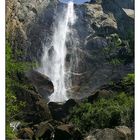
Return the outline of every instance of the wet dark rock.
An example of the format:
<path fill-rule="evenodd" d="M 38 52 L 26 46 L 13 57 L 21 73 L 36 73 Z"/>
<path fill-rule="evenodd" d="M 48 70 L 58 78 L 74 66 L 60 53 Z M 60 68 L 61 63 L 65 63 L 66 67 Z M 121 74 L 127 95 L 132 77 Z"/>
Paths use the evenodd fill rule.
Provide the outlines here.
<path fill-rule="evenodd" d="M 72 135 L 70 134 L 68 129 L 67 126 L 62 127 L 64 126 L 57 126 L 59 127 L 55 129 L 55 140 L 66 139 L 71 140 L 72 139 Z"/>
<path fill-rule="evenodd" d="M 47 101 L 40 96 L 40 95 L 33 91 L 18 87 L 18 90 L 16 94 L 18 100 L 21 101 L 25 102 L 25 107 L 21 113 L 17 115 L 17 118 L 21 118 L 20 119 L 25 121 L 27 122 L 31 122 L 36 123 L 40 122 L 44 120 L 48 120 L 52 118 L 51 117 L 50 111 L 47 104 Z"/>
<path fill-rule="evenodd" d="M 69 100 L 62 104 L 63 103 L 60 103 L 50 102 L 48 105 L 52 115 L 53 119 L 57 120 L 66 121 L 68 116 L 69 116 L 70 110 L 71 109 L 77 104 L 75 100 L 71 99 L 69 99 Z"/>
<path fill-rule="evenodd" d="M 81 134 L 79 130 L 78 132 L 78 130 L 74 128 L 75 127 L 69 124 L 66 124 L 58 126 L 55 130 L 55 138 L 53 139 L 58 140 L 63 139 L 61 140 L 66 139 L 71 140 L 71 139 L 75 140 L 79 140 L 82 139 L 82 134 Z"/>
<path fill-rule="evenodd" d="M 54 92 L 54 88 L 53 84 L 49 78 L 41 73 L 34 70 L 31 71 L 27 73 L 26 74 L 26 75 L 31 82 L 36 88 L 39 94 L 45 99 L 49 98 L 47 97 L 49 96 Z"/>

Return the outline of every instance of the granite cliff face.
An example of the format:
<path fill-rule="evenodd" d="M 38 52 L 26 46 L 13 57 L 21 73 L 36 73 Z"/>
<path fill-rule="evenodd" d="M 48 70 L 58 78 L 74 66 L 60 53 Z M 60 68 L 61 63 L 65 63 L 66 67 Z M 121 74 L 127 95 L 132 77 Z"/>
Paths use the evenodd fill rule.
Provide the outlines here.
<path fill-rule="evenodd" d="M 77 51 L 79 61 L 79 65 L 76 72 L 80 73 L 82 74 L 73 77 L 73 94 L 69 95 L 72 98 L 81 98 L 90 94 L 97 89 L 114 79 L 119 79 L 125 75 L 133 70 L 133 60 L 129 61 L 126 60 L 125 57 L 129 57 L 129 44 L 124 41 L 127 39 L 129 32 L 133 32 L 134 19 L 128 16 L 120 6 L 113 0 L 104 0 L 100 1 L 93 1 L 80 5 L 75 5 L 75 9 L 77 17 L 77 21 L 74 26 L 75 30 L 75 36 L 78 42 Z M 16 56 L 18 60 L 33 61 L 37 61 L 40 63 L 41 58 L 43 49 L 42 46 L 50 42 L 53 31 L 53 23 L 57 15 L 65 5 L 56 0 L 51 1 L 47 0 L 27 1 L 12 1 L 8 0 L 7 3 L 7 14 L 6 23 L 7 31 L 9 39 L 14 51 L 18 49 L 22 51 L 22 56 Z M 115 38 L 122 41 L 117 49 L 116 45 L 111 41 Z M 120 54 L 123 57 L 120 63 L 115 65 L 112 61 L 116 60 Z M 72 55 L 71 54 L 71 47 L 67 43 L 68 51 L 68 56 Z M 113 46 L 110 52 L 104 50 L 109 49 L 109 46 Z M 66 63 L 69 63 L 68 59 Z"/>
<path fill-rule="evenodd" d="M 55 8 L 58 2 L 57 0 L 51 0 L 51 3 L 50 0 L 37 0 L 33 1 L 33 0 L 28 1 L 24 0 L 25 1 L 18 0 L 10 1 L 12 0 L 7 0 L 6 3 L 6 32 L 9 40 L 11 44 L 15 51 L 17 49 L 22 51 L 23 53 L 24 54 L 17 59 L 31 60 L 35 60 L 38 58 L 37 53 L 40 49 L 41 51 L 41 40 L 42 40 L 44 35 L 42 35 L 47 29 L 47 27 L 44 27 L 42 30 L 42 23 L 43 21 L 46 25 L 47 23 L 44 21 L 39 20 L 39 17 L 47 11 L 45 11 L 47 8 L 48 12 L 50 8 L 47 7 L 51 7 L 52 10 L 55 10 Z M 48 18 L 46 17 L 49 22 L 52 23 L 50 19 L 53 19 L 51 12 L 48 14 Z M 43 33 L 42 32 L 43 29 Z M 31 49 L 32 47 L 32 51 Z M 31 55 L 32 53 L 32 57 Z"/>
<path fill-rule="evenodd" d="M 116 67 L 111 63 L 109 63 L 109 59 L 107 58 L 110 55 L 115 58 L 119 53 L 120 52 L 121 54 L 121 47 L 120 49 L 116 49 L 114 45 L 111 42 L 109 38 L 114 34 L 118 34 L 120 38 L 125 40 L 127 37 L 128 32 L 133 30 L 133 19 L 127 16 L 125 12 L 123 11 L 121 7 L 117 6 L 114 2 L 110 1 L 106 1 L 100 4 L 97 3 L 93 4 L 86 4 L 79 6 L 76 7 L 77 14 L 78 16 L 78 20 L 75 26 L 76 26 L 77 33 L 79 38 L 79 46 L 77 51 L 78 53 L 79 59 L 79 63 L 78 72 L 83 73 L 81 76 L 77 77 L 76 81 L 79 81 L 75 84 L 80 87 L 76 92 L 79 90 L 80 96 L 84 93 L 88 94 L 89 92 L 93 91 L 103 85 L 106 84 L 113 79 L 118 79 L 118 77 L 120 78 L 132 70 L 133 70 L 133 62 L 125 64 L 121 63 L 116 66 L 118 67 Z M 112 47 L 112 52 L 109 53 L 111 54 L 106 54 L 105 49 L 106 49 L 111 45 Z M 127 44 L 122 44 L 123 48 L 126 48 L 126 51 L 128 51 L 127 48 L 128 48 Z M 79 78 L 80 80 L 77 79 Z"/>

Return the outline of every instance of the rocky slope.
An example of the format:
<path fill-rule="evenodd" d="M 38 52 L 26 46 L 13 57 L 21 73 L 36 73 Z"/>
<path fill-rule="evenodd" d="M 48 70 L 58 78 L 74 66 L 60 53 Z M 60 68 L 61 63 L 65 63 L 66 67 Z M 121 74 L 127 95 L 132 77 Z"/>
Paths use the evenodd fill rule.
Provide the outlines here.
<path fill-rule="evenodd" d="M 46 93 L 51 94 L 53 90 L 53 85 L 50 81 L 49 78 L 35 71 L 26 73 L 26 82 L 29 86 L 30 83 L 33 86 L 29 89 L 31 90 L 20 87 L 17 88 L 16 96 L 18 100 L 26 102 L 26 105 L 22 111 L 16 115 L 14 119 L 19 121 L 19 125 L 15 129 L 14 133 L 16 134 L 17 139 L 30 139 L 34 140 L 38 139 L 49 140 L 63 140 L 67 139 L 72 140 L 103 140 L 101 139 L 108 140 L 120 140 L 124 139 L 129 140 L 133 140 L 134 135 L 134 131 L 133 124 L 129 125 L 130 124 L 122 123 L 126 125 L 119 125 L 120 123 L 116 126 L 112 126 L 108 128 L 102 128 L 98 129 L 97 127 L 92 126 L 92 129 L 86 133 L 82 131 L 83 130 L 70 120 L 71 116 L 71 112 L 77 105 L 77 107 L 81 104 L 83 104 L 82 108 L 86 107 L 87 103 L 91 105 L 96 105 L 97 102 L 104 99 L 107 101 L 112 98 L 120 92 L 125 92 L 126 96 L 133 97 L 134 93 L 134 81 L 129 82 L 129 83 L 121 81 L 120 82 L 108 85 L 102 87 L 86 98 L 79 100 L 70 99 L 64 103 L 57 103 L 51 102 L 47 103 L 47 101 L 44 97 L 40 91 L 40 85 L 42 85 L 42 89 L 46 90 L 47 89 Z M 129 120 L 129 116 L 134 114 L 128 114 L 122 118 L 125 118 L 132 123 L 135 120 Z M 125 99 L 121 98 L 121 100 L 117 100 L 123 105 L 124 101 L 129 100 L 129 98 Z M 106 103 L 103 107 L 104 112 L 109 106 Z M 84 116 L 87 118 L 86 121 L 92 121 L 92 118 L 88 118 L 88 116 Z M 125 108 L 130 105 L 126 102 Z M 80 115 L 80 118 L 84 117 L 78 113 L 78 117 Z M 110 117 L 109 113 L 106 117 Z M 89 107 L 84 109 L 86 111 L 85 109 L 90 109 Z M 119 108 L 116 111 L 116 112 L 120 110 Z M 104 113 L 99 114 L 102 116 Z M 102 101 L 101 104 L 105 104 Z M 117 120 L 115 115 L 115 118 L 113 119 Z M 114 106 L 113 104 L 110 109 Z M 100 105 L 98 109 L 100 110 Z M 78 111 L 78 108 L 75 110 Z M 116 114 L 118 118 L 119 116 L 118 115 Z M 85 112 L 80 112 L 83 113 Z M 115 123 L 116 125 L 116 120 Z"/>

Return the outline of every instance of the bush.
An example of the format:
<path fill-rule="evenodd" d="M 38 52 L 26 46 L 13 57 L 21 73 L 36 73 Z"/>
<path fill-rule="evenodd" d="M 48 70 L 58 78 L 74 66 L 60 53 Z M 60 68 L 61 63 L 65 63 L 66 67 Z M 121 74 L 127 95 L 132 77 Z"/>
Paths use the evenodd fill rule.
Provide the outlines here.
<path fill-rule="evenodd" d="M 96 102 L 92 104 L 90 103 L 80 103 L 78 106 L 74 107 L 72 111 L 71 110 L 70 121 L 78 127 L 81 131 L 86 132 L 95 128 L 107 128 L 105 127 L 111 128 L 118 125 L 125 125 L 129 126 L 132 124 L 133 120 L 133 114 L 134 100 L 132 96 L 128 96 L 124 93 L 120 93 L 120 94 L 110 99 L 100 99 Z"/>
<path fill-rule="evenodd" d="M 116 67 L 117 65 L 124 64 L 128 64 L 133 62 L 134 52 L 133 45 L 134 47 L 134 41 L 132 40 L 134 36 L 133 35 L 132 33 L 129 38 L 128 36 L 126 39 L 127 40 L 122 40 L 119 36 L 118 34 L 111 34 L 111 35 L 106 37 L 108 44 L 107 46 L 103 48 L 103 53 L 104 51 L 105 58 L 108 62 L 110 64 Z"/>
<path fill-rule="evenodd" d="M 133 73 L 126 75 L 123 79 L 122 81 L 123 85 L 134 85 L 135 76 L 134 73 Z"/>

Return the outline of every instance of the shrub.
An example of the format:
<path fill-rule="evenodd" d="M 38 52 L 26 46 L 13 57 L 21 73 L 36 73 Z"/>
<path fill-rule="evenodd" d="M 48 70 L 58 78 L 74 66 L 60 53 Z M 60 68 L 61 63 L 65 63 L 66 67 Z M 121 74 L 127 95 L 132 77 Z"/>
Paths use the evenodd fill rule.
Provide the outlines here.
<path fill-rule="evenodd" d="M 122 81 L 123 85 L 133 85 L 134 84 L 135 74 L 133 73 L 129 73 L 131 74 L 128 74 L 124 77 Z"/>
<path fill-rule="evenodd" d="M 78 127 L 81 131 L 86 132 L 95 128 L 104 128 L 106 127 L 111 128 L 118 125 L 131 125 L 131 124 L 133 120 L 133 111 L 134 103 L 133 105 L 134 100 L 132 96 L 128 96 L 124 93 L 120 93 L 120 94 L 112 98 L 108 99 L 104 99 L 102 98 L 100 99 L 96 102 L 92 104 L 90 103 L 81 103 L 77 106 L 72 109 L 74 110 L 71 110 L 70 121 Z"/>
<path fill-rule="evenodd" d="M 127 37 L 126 40 L 122 40 L 119 36 L 118 34 L 111 34 L 111 35 L 106 37 L 108 44 L 107 46 L 103 48 L 103 51 L 105 58 L 108 62 L 110 64 L 114 66 L 120 65 L 121 64 L 125 64 L 132 63 L 134 58 L 133 59 L 134 55 L 134 51 L 133 47 L 134 45 L 134 41 L 132 40 L 133 38 L 133 34 L 130 35 L 130 37 Z"/>

